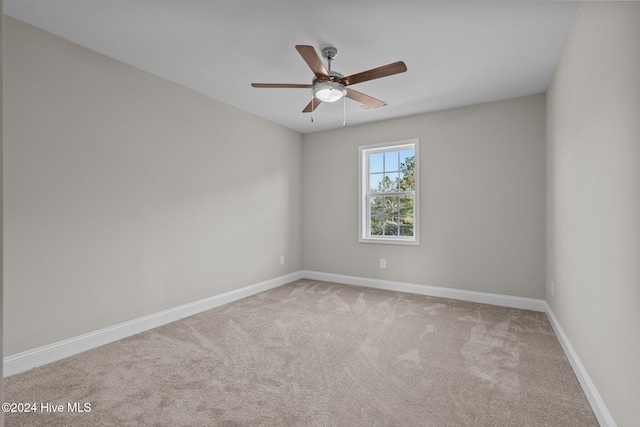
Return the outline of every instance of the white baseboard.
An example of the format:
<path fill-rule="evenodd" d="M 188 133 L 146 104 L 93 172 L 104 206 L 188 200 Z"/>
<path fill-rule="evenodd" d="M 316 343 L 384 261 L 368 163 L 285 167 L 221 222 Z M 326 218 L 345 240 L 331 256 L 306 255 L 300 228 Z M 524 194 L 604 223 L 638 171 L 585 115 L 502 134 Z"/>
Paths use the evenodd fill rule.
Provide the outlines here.
<path fill-rule="evenodd" d="M 545 301 L 545 312 L 571 366 L 582 388 L 601 427 L 617 427 L 616 423 L 597 390 L 595 385 L 591 379 L 576 352 L 572 346 L 567 336 L 564 332 L 549 305 Z"/>
<path fill-rule="evenodd" d="M 10 356 L 3 358 L 3 377 L 10 376 L 110 343 L 219 306 L 304 278 L 404 292 L 448 298 L 545 312 L 545 301 L 532 299 L 438 287 L 349 276 L 303 270 L 248 286 L 232 291 L 139 318 Z"/>
<path fill-rule="evenodd" d="M 183 305 L 92 332 L 27 351 L 3 358 L 3 375 L 6 377 L 71 356 L 90 349 L 95 348 L 168 323 L 259 293 L 291 282 L 299 279 L 303 277 L 300 271 L 282 276 L 218 295 Z"/>
<path fill-rule="evenodd" d="M 3 358 L 3 373 L 5 377 L 23 372 L 138 333 L 253 295 L 303 278 L 403 292 L 516 308 L 545 312 L 599 422 L 602 427 L 616 427 L 616 424 L 566 335 L 560 326 L 548 303 L 544 300 L 439 287 L 311 271 L 303 270 L 180 306 L 72 338 Z"/>
<path fill-rule="evenodd" d="M 319 280 L 344 284 L 362 286 L 380 289 L 424 295 L 481 303 L 536 311 L 545 312 L 546 300 L 471 291 L 408 283 L 343 275 L 334 274 L 311 271 L 302 271 L 302 277 L 314 280 Z"/>

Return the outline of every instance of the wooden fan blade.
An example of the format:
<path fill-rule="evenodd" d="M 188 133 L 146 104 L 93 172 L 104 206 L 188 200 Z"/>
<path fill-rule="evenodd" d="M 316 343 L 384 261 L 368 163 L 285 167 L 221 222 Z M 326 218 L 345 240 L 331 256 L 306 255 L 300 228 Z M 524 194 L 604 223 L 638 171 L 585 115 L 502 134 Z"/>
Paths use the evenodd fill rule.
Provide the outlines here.
<path fill-rule="evenodd" d="M 308 89 L 314 87 L 310 84 L 289 84 L 269 83 L 252 83 L 251 86 L 255 88 L 306 88 Z"/>
<path fill-rule="evenodd" d="M 347 97 L 370 107 L 376 109 L 383 106 L 386 103 L 370 96 L 354 90 L 347 88 L 346 98 Z"/>
<path fill-rule="evenodd" d="M 403 61 L 399 61 L 394 63 L 383 66 L 359 73 L 344 77 L 338 82 L 346 86 L 389 76 L 407 71 L 407 67 Z"/>
<path fill-rule="evenodd" d="M 328 72 L 314 48 L 312 46 L 302 45 L 296 45 L 295 47 L 317 78 L 320 81 L 329 81 L 330 79 Z"/>
<path fill-rule="evenodd" d="M 322 101 L 317 98 L 314 98 L 303 110 L 302 112 L 304 113 L 308 113 L 313 111 L 319 106 Z"/>

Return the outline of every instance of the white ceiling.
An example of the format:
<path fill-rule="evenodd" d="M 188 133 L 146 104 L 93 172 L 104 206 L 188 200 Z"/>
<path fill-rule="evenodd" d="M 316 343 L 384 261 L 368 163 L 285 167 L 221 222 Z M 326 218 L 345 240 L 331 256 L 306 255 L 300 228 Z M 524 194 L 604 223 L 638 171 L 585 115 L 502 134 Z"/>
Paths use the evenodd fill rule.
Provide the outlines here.
<path fill-rule="evenodd" d="M 354 89 L 389 103 L 378 110 L 362 108 L 356 101 L 347 100 L 347 126 L 427 112 L 545 92 L 579 6 L 580 2 L 516 1 L 460 1 L 378 0 L 63 0 L 4 0 L 4 10 L 6 14 L 111 57 L 302 133 L 306 133 L 342 127 L 343 103 L 321 104 L 316 111 L 314 123 L 301 111 L 312 97 L 309 89 L 258 89 L 249 87 L 252 82 L 283 83 L 310 83 L 313 75 L 294 47 L 297 43 L 312 45 L 319 52 L 325 46 L 337 46 L 338 54 L 332 68 L 346 76 L 400 60 L 405 62 L 409 70 L 405 73 L 355 85 Z"/>

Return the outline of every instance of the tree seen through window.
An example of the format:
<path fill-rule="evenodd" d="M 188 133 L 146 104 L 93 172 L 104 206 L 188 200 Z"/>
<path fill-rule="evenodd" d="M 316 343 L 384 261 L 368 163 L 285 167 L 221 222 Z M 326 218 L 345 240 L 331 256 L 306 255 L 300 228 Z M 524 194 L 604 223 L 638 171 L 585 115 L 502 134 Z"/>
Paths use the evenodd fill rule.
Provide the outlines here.
<path fill-rule="evenodd" d="M 405 236 L 410 237 L 414 236 L 415 150 L 407 150 L 376 153 L 369 154 L 369 196 L 370 236 Z"/>

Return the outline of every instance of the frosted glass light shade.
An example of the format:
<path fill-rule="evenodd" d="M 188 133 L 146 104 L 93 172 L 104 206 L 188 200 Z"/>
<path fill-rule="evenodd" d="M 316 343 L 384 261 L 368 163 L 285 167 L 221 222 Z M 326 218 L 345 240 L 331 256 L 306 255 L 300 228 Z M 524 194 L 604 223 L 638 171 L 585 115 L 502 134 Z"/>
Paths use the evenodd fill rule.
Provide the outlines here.
<path fill-rule="evenodd" d="M 313 89 L 313 93 L 315 97 L 324 102 L 333 102 L 337 101 L 346 95 L 347 90 L 344 85 L 336 82 L 322 82 L 315 85 Z"/>

